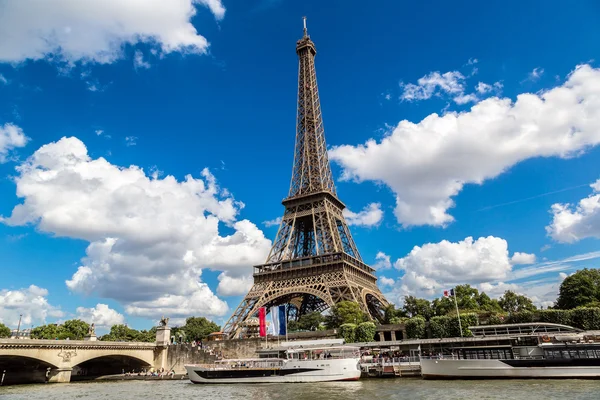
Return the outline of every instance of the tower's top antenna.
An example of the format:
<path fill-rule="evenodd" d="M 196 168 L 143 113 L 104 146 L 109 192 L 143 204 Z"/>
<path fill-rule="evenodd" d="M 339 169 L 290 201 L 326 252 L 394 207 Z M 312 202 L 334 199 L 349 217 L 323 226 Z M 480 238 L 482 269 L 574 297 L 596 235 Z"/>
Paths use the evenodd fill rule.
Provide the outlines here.
<path fill-rule="evenodd" d="M 303 23 L 304 27 L 303 31 L 304 33 L 304 37 L 308 36 L 307 35 L 307 31 L 306 18 L 307 20 L 306 16 L 302 17 L 303 19 Z"/>

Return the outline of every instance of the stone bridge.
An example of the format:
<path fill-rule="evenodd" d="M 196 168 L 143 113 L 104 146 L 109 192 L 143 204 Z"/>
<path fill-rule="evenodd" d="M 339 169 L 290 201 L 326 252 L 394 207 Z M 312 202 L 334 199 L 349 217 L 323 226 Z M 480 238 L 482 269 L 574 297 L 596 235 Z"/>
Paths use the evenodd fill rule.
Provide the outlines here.
<path fill-rule="evenodd" d="M 28 382 L 70 382 L 71 378 L 117 374 L 127 371 L 155 368 L 173 368 L 168 364 L 167 355 L 170 339 L 170 327 L 159 327 L 157 331 L 156 343 L 140 342 L 119 342 L 97 341 L 95 336 L 89 337 L 84 340 L 47 340 L 25 339 L 0 339 L 0 384 Z"/>
<path fill-rule="evenodd" d="M 84 341 L 58 340 L 38 340 L 0 339 L 0 373 L 6 372 L 9 378 L 15 378 L 10 374 L 14 371 L 23 374 L 33 374 L 33 380 L 44 380 L 50 382 L 69 382 L 72 375 L 87 374 L 89 370 L 96 375 L 106 373 L 120 373 L 123 369 L 130 372 L 132 369 L 169 367 L 165 365 L 167 346 L 162 346 L 155 343 L 123 342 Z"/>

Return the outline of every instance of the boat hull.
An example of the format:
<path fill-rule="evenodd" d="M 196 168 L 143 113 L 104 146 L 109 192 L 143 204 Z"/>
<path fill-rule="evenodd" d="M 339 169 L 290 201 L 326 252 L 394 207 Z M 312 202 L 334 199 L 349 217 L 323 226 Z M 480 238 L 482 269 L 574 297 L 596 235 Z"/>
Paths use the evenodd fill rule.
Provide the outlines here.
<path fill-rule="evenodd" d="M 198 384 L 229 383 L 284 383 L 307 382 L 317 382 L 358 380 L 361 374 L 358 358 L 350 359 L 335 359 L 300 361 L 289 361 L 281 368 L 247 369 L 214 369 L 191 365 L 185 366 L 191 382 Z"/>
<path fill-rule="evenodd" d="M 500 360 L 478 359 L 421 359 L 421 372 L 424 379 L 525 379 L 529 378 L 556 379 L 564 378 L 571 379 L 600 379 L 600 359 L 539 360 Z"/>

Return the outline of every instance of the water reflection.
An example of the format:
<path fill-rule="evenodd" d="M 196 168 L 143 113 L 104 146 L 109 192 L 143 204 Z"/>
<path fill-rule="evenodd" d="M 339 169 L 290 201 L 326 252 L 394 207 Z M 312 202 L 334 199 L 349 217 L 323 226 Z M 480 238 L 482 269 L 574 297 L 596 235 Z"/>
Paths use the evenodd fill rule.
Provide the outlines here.
<path fill-rule="evenodd" d="M 47 384 L 0 387 L 0 399 L 5 400 L 25 399 L 30 400 L 112 399 L 157 398 L 164 400 L 177 400 L 201 398 L 212 400 L 307 400 L 330 399 L 334 400 L 371 399 L 383 400 L 456 399 L 482 399 L 547 400 L 562 399 L 587 400 L 598 399 L 598 382 L 582 380 L 514 380 L 479 381 L 427 381 L 411 378 L 400 379 L 374 379 L 355 382 L 307 383 L 292 384 L 224 385 L 194 385 L 186 381 L 129 381 L 95 382 L 63 384 Z"/>

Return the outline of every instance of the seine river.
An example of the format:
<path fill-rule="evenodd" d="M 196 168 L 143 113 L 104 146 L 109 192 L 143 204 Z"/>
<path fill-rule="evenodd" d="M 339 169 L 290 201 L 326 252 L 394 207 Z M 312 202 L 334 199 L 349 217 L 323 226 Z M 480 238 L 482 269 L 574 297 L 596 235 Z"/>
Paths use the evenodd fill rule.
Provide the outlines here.
<path fill-rule="evenodd" d="M 589 380 L 537 380 L 451 381 L 425 381 L 418 379 L 405 378 L 401 379 L 374 379 L 351 382 L 307 384 L 222 385 L 194 385 L 185 380 L 171 381 L 127 381 L 95 382 L 64 384 L 43 384 L 0 387 L 0 400 L 23 399 L 33 400 L 110 399 L 124 400 L 141 398 L 166 400 L 201 399 L 277 400 L 350 399 L 411 399 L 509 399 L 514 400 L 525 399 L 529 400 L 572 399 L 599 399 L 600 382 Z"/>

